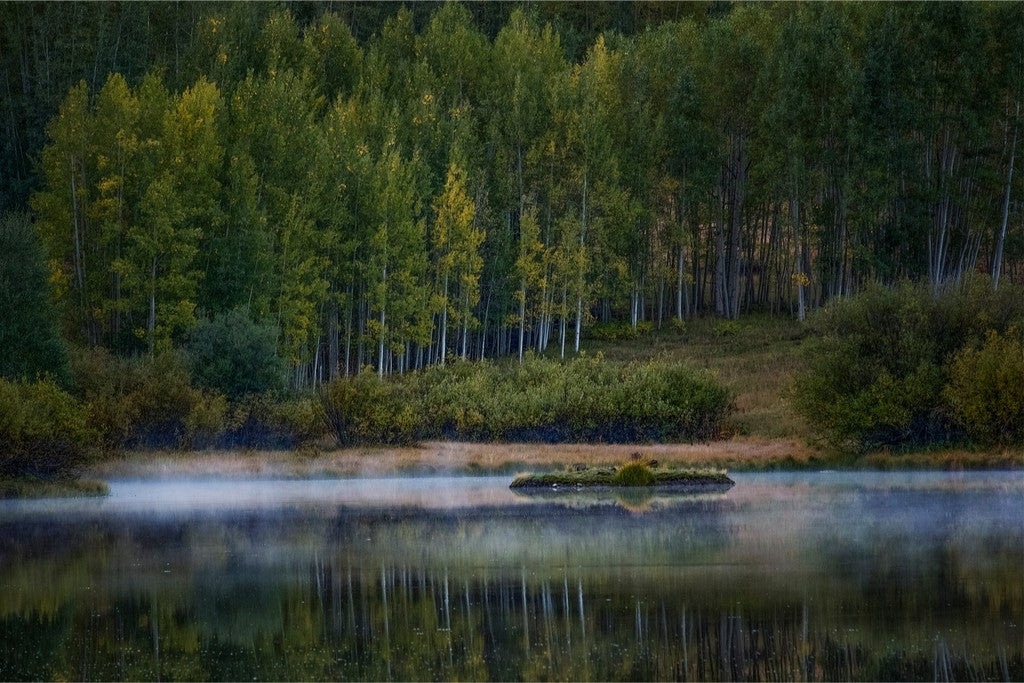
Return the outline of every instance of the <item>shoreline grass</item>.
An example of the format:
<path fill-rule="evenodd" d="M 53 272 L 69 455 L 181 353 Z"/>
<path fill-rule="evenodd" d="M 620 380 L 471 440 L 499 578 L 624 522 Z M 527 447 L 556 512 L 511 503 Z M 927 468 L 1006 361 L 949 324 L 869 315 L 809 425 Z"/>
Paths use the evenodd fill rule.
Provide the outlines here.
<path fill-rule="evenodd" d="M 109 494 L 109 489 L 106 483 L 92 479 L 62 479 L 50 480 L 27 477 L 6 477 L 0 478 L 0 499 L 68 498 L 73 497 L 101 497 Z"/>
<path fill-rule="evenodd" d="M 724 469 L 730 472 L 767 472 L 839 470 L 1024 470 L 1024 451 L 977 451 L 950 449 L 915 452 L 877 452 L 860 456 L 816 450 L 792 439 L 768 439 L 741 437 L 707 444 L 535 444 L 531 443 L 425 442 L 416 446 L 329 448 L 311 448 L 291 450 L 134 451 L 106 458 L 90 465 L 83 475 L 95 479 L 215 478 L 224 479 L 259 478 L 340 478 L 439 475 L 477 476 L 560 471 L 577 462 L 594 467 L 619 465 L 637 451 L 667 468 L 692 469 Z"/>

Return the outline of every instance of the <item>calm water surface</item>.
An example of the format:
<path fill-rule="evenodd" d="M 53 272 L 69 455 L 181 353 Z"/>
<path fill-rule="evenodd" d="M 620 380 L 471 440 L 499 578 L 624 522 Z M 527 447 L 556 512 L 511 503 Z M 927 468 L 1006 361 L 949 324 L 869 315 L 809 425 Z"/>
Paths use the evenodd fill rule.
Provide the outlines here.
<path fill-rule="evenodd" d="M 572 679 L 576 680 L 665 679 L 1024 679 L 1024 473 L 803 473 L 734 476 L 738 484 L 728 493 L 686 497 L 526 497 L 508 490 L 509 477 L 298 481 L 113 482 L 109 499 L 0 502 L 0 679 Z"/>

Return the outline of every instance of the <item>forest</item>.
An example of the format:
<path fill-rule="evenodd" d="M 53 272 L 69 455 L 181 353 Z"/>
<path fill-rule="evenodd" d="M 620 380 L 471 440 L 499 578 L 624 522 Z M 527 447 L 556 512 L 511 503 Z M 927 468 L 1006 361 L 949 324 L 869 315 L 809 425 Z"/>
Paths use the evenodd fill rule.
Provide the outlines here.
<path fill-rule="evenodd" d="M 1020 3 L 780 4 L 564 3 L 448 4 L 3 4 L 0 40 L 3 136 L 0 196 L 7 223 L 30 221 L 52 300 L 58 335 L 69 344 L 134 356 L 180 347 L 201 322 L 239 311 L 272 335 L 292 388 L 301 390 L 370 365 L 383 376 L 463 358 L 576 354 L 587 335 L 626 335 L 708 314 L 732 319 L 755 310 L 797 317 L 876 282 L 920 281 L 938 294 L 977 273 L 1018 281 L 1024 276 L 1019 173 L 1014 173 L 1024 72 L 1024 19 Z M 9 304 L 37 312 L 41 304 L 24 295 Z"/>

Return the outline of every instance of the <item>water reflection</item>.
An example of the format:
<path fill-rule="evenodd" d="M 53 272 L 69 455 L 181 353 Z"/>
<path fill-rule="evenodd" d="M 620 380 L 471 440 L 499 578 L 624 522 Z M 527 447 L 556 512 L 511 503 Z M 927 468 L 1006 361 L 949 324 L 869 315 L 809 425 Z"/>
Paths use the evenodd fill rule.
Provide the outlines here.
<path fill-rule="evenodd" d="M 507 491 L 507 478 L 397 481 L 198 483 L 118 483 L 108 500 L 0 504 L 0 679 L 645 679 L 1021 679 L 1024 675 L 1021 621 L 1024 608 L 1024 512 L 1019 504 L 1024 482 L 1019 475 L 742 475 L 728 494 L 645 503 L 643 515 L 615 503 L 524 498 Z"/>

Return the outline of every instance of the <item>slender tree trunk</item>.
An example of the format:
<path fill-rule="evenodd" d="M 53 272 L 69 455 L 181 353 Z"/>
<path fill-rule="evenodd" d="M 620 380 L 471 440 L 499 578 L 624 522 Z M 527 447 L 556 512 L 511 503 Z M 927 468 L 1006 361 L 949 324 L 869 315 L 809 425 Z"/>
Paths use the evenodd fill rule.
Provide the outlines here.
<path fill-rule="evenodd" d="M 578 279 L 577 308 L 575 324 L 575 352 L 579 353 L 580 349 L 583 311 L 583 288 L 585 284 L 585 273 L 581 272 L 577 274 Z M 587 223 L 588 173 L 584 171 L 582 199 L 581 221 L 580 244 L 581 252 L 585 247 L 585 242 Z"/>
<path fill-rule="evenodd" d="M 448 290 L 449 276 L 447 271 L 444 276 L 442 320 L 441 327 L 440 356 L 440 363 L 442 367 L 445 365 L 446 360 L 448 316 Z"/>
<path fill-rule="evenodd" d="M 155 290 L 157 266 L 156 256 L 151 259 L 151 274 L 150 285 L 149 308 L 147 327 L 147 333 L 149 345 L 149 354 L 153 355 L 155 348 L 155 323 L 156 313 Z"/>
<path fill-rule="evenodd" d="M 1017 123 L 1021 104 L 1017 101 L 1014 123 L 1010 159 L 1005 188 L 1002 211 L 1000 232 L 993 260 L 992 278 L 994 287 L 998 289 L 1001 274 L 1004 248 L 1009 216 L 1010 200 L 1015 158 L 1015 153 L 1017 141 Z"/>
<path fill-rule="evenodd" d="M 563 285 L 562 292 L 562 303 L 560 319 L 560 356 L 563 360 L 565 357 L 566 325 L 567 311 L 567 293 L 565 285 Z"/>
<path fill-rule="evenodd" d="M 798 320 L 803 321 L 805 317 L 806 298 L 805 291 L 805 278 L 807 277 L 804 271 L 804 242 L 801 232 L 799 200 L 794 190 L 794 195 L 791 197 L 790 206 L 794 231 L 796 238 L 799 253 L 797 257 L 798 266 L 796 269 L 796 277 L 798 300 Z"/>
<path fill-rule="evenodd" d="M 365 288 L 366 284 L 364 281 L 360 283 L 360 296 L 359 305 L 357 309 L 357 361 L 356 366 L 353 370 L 353 374 L 360 372 L 367 357 L 366 350 L 366 321 L 368 313 Z"/>
<path fill-rule="evenodd" d="M 351 374 L 350 360 L 351 352 L 352 328 L 352 318 L 354 307 L 354 283 L 349 284 L 346 312 L 346 331 L 345 354 L 345 375 L 348 376 Z"/>
<path fill-rule="evenodd" d="M 340 361 L 339 316 L 337 300 L 332 296 L 328 304 L 328 376 L 331 381 L 337 378 Z"/>
<path fill-rule="evenodd" d="M 520 291 L 519 324 L 519 332 L 518 355 L 520 363 L 523 361 L 524 355 L 525 322 L 526 283 L 524 279 Z"/>
<path fill-rule="evenodd" d="M 722 317 L 730 318 L 727 282 L 727 255 L 725 237 L 725 198 L 727 194 L 726 186 L 728 181 L 726 177 L 727 170 L 723 169 L 720 192 L 716 202 L 718 211 L 718 215 L 715 224 L 715 253 L 716 257 L 714 277 L 715 283 L 714 293 L 716 314 Z"/>
<path fill-rule="evenodd" d="M 72 218 L 74 256 L 74 268 L 76 281 L 80 302 L 81 321 L 84 326 L 88 318 L 84 282 L 84 265 L 82 257 L 82 241 L 80 233 L 80 228 L 76 180 L 76 172 L 74 160 L 72 158 L 70 179 L 71 189 Z"/>
<path fill-rule="evenodd" d="M 479 360 L 484 360 L 486 351 L 487 328 L 488 324 L 490 303 L 491 301 L 491 288 L 488 288 L 487 300 L 485 306 L 481 335 Z"/>
<path fill-rule="evenodd" d="M 679 322 L 682 322 L 684 318 L 683 313 L 684 270 L 684 261 L 685 255 L 683 247 L 680 245 L 677 257 L 677 280 L 676 303 L 676 317 Z"/>
<path fill-rule="evenodd" d="M 467 357 L 468 335 L 469 301 L 468 303 L 469 294 L 467 292 L 464 297 L 464 301 L 462 319 L 462 337 L 461 358 L 464 362 Z"/>
<path fill-rule="evenodd" d="M 743 210 L 745 202 L 746 173 L 747 167 L 745 155 L 745 141 L 743 135 L 734 135 L 734 154 L 733 181 L 731 185 L 730 206 L 730 224 L 729 265 L 727 290 L 729 297 L 729 317 L 733 319 L 737 318 L 739 313 L 740 278 L 741 268 Z"/>
<path fill-rule="evenodd" d="M 582 298 L 577 298 L 577 307 L 575 325 L 575 352 L 579 353 L 580 349 L 581 333 L 583 309 Z"/>
<path fill-rule="evenodd" d="M 382 302 L 380 314 L 380 335 L 379 346 L 378 373 L 379 377 L 383 379 L 384 371 L 386 326 L 385 309 L 385 304 Z M 386 298 L 387 267 L 385 265 L 383 269 L 383 289 Z"/>

